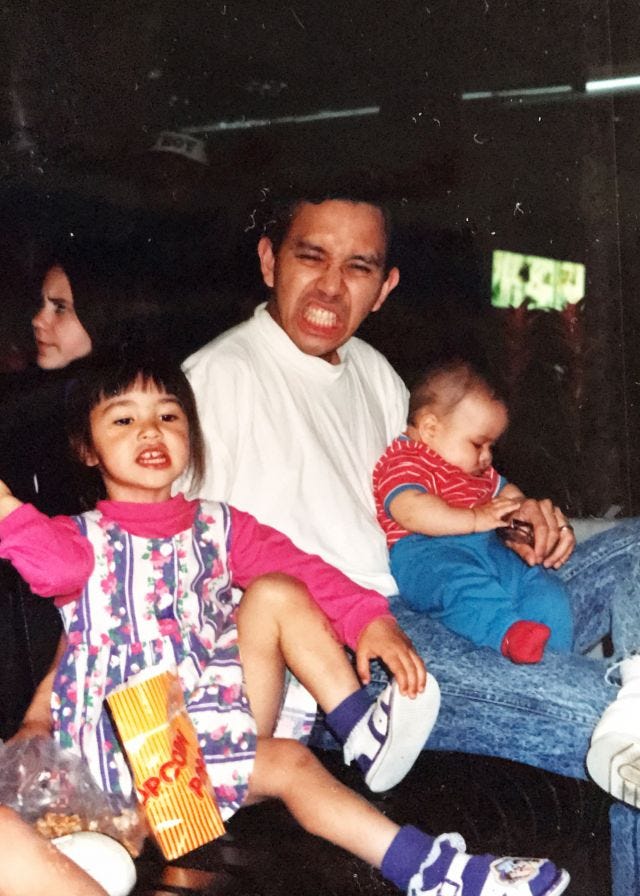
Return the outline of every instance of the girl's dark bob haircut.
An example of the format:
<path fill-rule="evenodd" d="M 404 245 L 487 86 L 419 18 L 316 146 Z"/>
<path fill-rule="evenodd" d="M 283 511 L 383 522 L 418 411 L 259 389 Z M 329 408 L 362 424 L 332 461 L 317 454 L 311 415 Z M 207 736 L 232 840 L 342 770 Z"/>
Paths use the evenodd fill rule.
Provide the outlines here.
<path fill-rule="evenodd" d="M 77 459 L 83 462 L 92 446 L 90 419 L 91 412 L 100 402 L 123 394 L 139 383 L 143 388 L 154 386 L 175 397 L 185 413 L 188 422 L 190 450 L 188 472 L 190 477 L 188 491 L 196 495 L 204 475 L 205 458 L 204 443 L 193 392 L 185 375 L 177 364 L 149 354 L 136 355 L 132 351 L 131 356 L 109 357 L 92 356 L 80 379 L 74 381 L 69 390 L 67 426 L 71 448 Z"/>

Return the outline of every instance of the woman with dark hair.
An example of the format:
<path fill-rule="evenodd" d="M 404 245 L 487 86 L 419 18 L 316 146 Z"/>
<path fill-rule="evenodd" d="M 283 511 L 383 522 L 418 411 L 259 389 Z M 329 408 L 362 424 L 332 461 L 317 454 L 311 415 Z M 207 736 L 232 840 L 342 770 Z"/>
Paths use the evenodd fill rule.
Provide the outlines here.
<path fill-rule="evenodd" d="M 66 434 L 67 397 L 73 382 L 82 376 L 90 354 L 97 349 L 105 353 L 116 351 L 122 342 L 144 338 L 156 306 L 142 297 L 142 291 L 129 276 L 123 275 L 103 251 L 85 251 L 68 247 L 51 255 L 38 267 L 39 307 L 32 320 L 36 354 L 34 366 L 11 378 L 11 389 L 5 391 L 0 408 L 0 476 L 21 500 L 29 502 L 48 515 L 80 513 L 99 496 L 88 485 L 86 470 L 71 457 Z M 23 581 L 5 564 L 0 562 L 0 588 L 7 613 L 0 638 L 0 738 L 5 739 L 16 731 L 37 685 L 50 666 L 61 630 L 59 615 L 49 603 L 33 596 Z"/>
<path fill-rule="evenodd" d="M 34 503 L 46 514 L 73 513 L 83 509 L 78 492 L 77 468 L 68 450 L 65 426 L 67 392 L 71 383 L 80 376 L 91 351 L 118 345 L 125 331 L 125 321 L 141 315 L 151 307 L 137 298 L 131 285 L 101 253 L 67 249 L 51 255 L 48 261 L 39 266 L 39 307 L 32 319 L 36 364 L 14 379 L 12 392 L 4 397 L 0 422 L 0 469 L 16 494 Z"/>

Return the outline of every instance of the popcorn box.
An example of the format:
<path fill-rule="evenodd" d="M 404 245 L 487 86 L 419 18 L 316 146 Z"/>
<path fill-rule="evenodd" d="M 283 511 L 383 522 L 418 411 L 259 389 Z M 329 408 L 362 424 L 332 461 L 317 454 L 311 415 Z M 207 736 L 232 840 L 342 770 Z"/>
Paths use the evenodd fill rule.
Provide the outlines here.
<path fill-rule="evenodd" d="M 175 669 L 154 667 L 130 678 L 127 683 L 114 690 L 106 699 L 131 769 L 135 786 L 151 829 L 165 858 L 171 861 L 225 833 L 225 829 L 198 744 L 196 732 L 186 710 L 179 680 Z"/>

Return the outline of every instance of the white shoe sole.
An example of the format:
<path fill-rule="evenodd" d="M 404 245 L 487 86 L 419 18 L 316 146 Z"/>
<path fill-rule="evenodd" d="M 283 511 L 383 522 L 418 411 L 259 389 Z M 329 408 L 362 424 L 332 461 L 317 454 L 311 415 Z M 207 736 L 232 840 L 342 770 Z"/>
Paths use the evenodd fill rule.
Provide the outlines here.
<path fill-rule="evenodd" d="M 78 865 L 91 877 L 111 896 L 128 896 L 136 882 L 136 870 L 132 859 L 125 847 L 109 836 L 96 832 L 82 831 L 59 837 L 52 840 L 57 849 Z"/>
<path fill-rule="evenodd" d="M 589 774 L 595 783 L 614 797 L 636 808 L 640 808 L 640 743 L 636 742 L 628 735 L 617 733 L 610 733 L 594 738 L 587 754 L 586 763 Z"/>
<path fill-rule="evenodd" d="M 365 776 L 365 782 L 372 792 L 382 792 L 390 789 L 400 782 L 411 769 L 427 740 L 436 721 L 440 705 L 440 689 L 434 675 L 428 674 L 426 688 L 413 699 L 401 694 L 396 681 L 392 681 L 387 736 L 385 742 Z"/>

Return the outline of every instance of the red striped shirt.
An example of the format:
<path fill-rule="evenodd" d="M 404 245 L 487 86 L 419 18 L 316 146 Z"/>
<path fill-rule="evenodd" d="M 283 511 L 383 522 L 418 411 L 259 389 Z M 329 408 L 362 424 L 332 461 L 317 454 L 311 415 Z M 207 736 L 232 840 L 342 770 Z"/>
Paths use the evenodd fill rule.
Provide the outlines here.
<path fill-rule="evenodd" d="M 401 538 L 411 533 L 399 525 L 389 514 L 387 508 L 390 501 L 403 490 L 414 489 L 439 496 L 451 507 L 470 508 L 490 500 L 500 491 L 504 484 L 502 477 L 493 467 L 489 467 L 481 476 L 474 476 L 447 462 L 428 446 L 412 440 L 405 436 L 400 436 L 392 442 L 378 461 L 373 471 L 373 484 L 377 518 L 386 536 L 389 548 Z"/>

